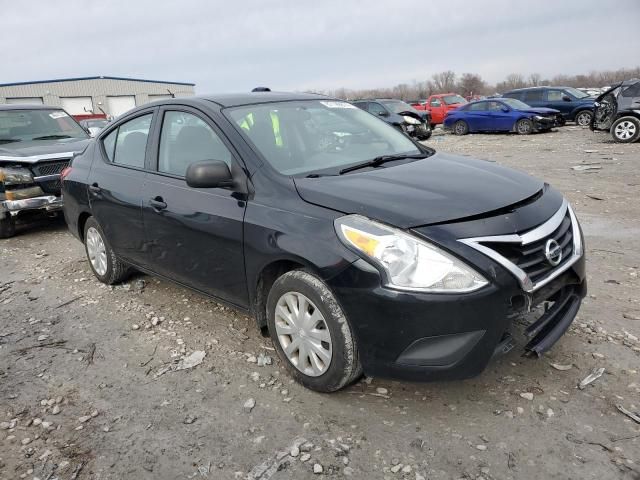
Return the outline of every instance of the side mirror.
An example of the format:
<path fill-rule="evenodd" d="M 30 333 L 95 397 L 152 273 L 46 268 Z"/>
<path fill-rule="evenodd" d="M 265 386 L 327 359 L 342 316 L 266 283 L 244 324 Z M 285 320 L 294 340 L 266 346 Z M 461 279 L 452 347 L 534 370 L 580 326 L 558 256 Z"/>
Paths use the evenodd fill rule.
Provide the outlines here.
<path fill-rule="evenodd" d="M 195 188 L 221 188 L 233 186 L 233 178 L 227 163 L 219 160 L 205 160 L 190 164 L 186 172 L 186 182 L 188 186 Z"/>
<path fill-rule="evenodd" d="M 507 113 L 511 110 L 508 107 L 504 106 L 500 109 L 504 112 Z"/>
<path fill-rule="evenodd" d="M 563 95 L 562 97 L 563 101 L 569 102 L 573 100 L 567 95 Z"/>
<path fill-rule="evenodd" d="M 389 116 L 389 113 L 385 111 L 379 111 L 378 114 L 380 116 L 385 117 Z"/>

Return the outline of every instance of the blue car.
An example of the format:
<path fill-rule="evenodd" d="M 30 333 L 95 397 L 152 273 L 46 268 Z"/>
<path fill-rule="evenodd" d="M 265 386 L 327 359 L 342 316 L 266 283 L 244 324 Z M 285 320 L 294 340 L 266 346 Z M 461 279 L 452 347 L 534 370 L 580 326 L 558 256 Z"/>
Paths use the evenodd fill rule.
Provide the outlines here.
<path fill-rule="evenodd" d="M 452 131 L 457 135 L 464 135 L 471 132 L 515 132 L 519 134 L 529 134 L 533 132 L 547 131 L 558 124 L 561 114 L 558 110 L 547 108 L 534 108 L 518 100 L 505 98 L 475 101 L 467 104 L 455 110 L 449 112 L 444 121 L 444 129 Z"/>
<path fill-rule="evenodd" d="M 595 98 L 575 88 L 569 87 L 555 87 L 541 86 L 512 90 L 501 95 L 506 98 L 511 98 L 522 101 L 530 106 L 551 108 L 559 110 L 565 120 L 572 121 L 581 126 L 590 126 L 593 116 Z"/>

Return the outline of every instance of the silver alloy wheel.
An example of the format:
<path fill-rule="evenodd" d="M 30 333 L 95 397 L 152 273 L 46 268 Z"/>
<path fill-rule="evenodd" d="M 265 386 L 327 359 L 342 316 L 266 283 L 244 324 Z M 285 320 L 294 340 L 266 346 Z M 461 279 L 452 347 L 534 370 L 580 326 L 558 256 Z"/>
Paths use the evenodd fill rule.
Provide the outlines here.
<path fill-rule="evenodd" d="M 582 112 L 577 116 L 576 123 L 581 126 L 588 126 L 591 122 L 591 114 L 587 112 Z"/>
<path fill-rule="evenodd" d="M 627 140 L 633 137 L 636 133 L 636 125 L 632 122 L 627 120 L 619 123 L 615 126 L 614 133 L 615 137 L 621 140 Z"/>
<path fill-rule="evenodd" d="M 455 125 L 455 132 L 459 135 L 461 135 L 465 133 L 466 129 L 466 127 L 464 123 L 462 122 L 457 122 Z"/>
<path fill-rule="evenodd" d="M 519 133 L 521 133 L 525 134 L 530 132 L 531 130 L 531 125 L 530 121 L 526 121 L 520 120 L 518 123 L 517 128 Z"/>
<path fill-rule="evenodd" d="M 289 361 L 300 371 L 306 375 L 313 377 L 319 376 L 326 372 L 330 365 L 332 357 L 332 347 L 331 336 L 324 317 L 321 312 L 312 301 L 302 294 L 297 292 L 287 292 L 281 296 L 276 305 L 275 316 L 275 327 L 279 342 Z"/>
<path fill-rule="evenodd" d="M 91 264 L 98 275 L 103 276 L 107 270 L 107 263 L 106 246 L 98 230 L 91 226 L 87 231 L 86 236 L 86 250 Z"/>

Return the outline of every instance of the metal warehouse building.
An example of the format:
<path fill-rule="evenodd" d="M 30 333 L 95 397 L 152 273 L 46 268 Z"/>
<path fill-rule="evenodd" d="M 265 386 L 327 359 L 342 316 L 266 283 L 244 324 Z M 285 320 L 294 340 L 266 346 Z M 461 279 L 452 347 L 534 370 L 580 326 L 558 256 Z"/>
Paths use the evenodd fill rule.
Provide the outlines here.
<path fill-rule="evenodd" d="M 189 83 L 102 76 L 91 77 L 47 80 L 40 81 L 0 84 L 0 103 L 19 103 L 42 104 L 61 107 L 73 116 L 105 115 L 109 117 L 116 117 L 134 107 L 159 99 L 194 95 L 195 84 Z"/>

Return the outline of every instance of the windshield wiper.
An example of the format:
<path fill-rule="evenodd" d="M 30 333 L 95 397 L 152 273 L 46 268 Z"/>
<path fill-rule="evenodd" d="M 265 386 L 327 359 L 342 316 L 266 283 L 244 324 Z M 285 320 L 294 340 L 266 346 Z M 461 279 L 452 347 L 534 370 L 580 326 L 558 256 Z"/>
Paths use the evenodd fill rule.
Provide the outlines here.
<path fill-rule="evenodd" d="M 5 143 L 10 143 L 23 141 L 21 139 L 17 138 L 0 138 L 0 143 L 4 144 Z"/>
<path fill-rule="evenodd" d="M 423 159 L 428 157 L 432 154 L 424 153 L 414 154 L 409 155 L 405 154 L 388 155 L 384 155 L 376 157 L 372 159 L 343 169 L 339 171 L 340 175 L 353 171 L 364 168 L 369 167 L 376 167 L 384 163 L 397 160 L 410 159 Z"/>
<path fill-rule="evenodd" d="M 330 174 L 316 173 L 312 173 L 307 175 L 306 174 L 305 178 L 317 178 L 329 176 L 337 176 L 334 174 Z"/>
<path fill-rule="evenodd" d="M 56 139 L 73 138 L 69 135 L 59 134 L 53 134 L 51 135 L 47 135 L 43 136 L 35 137 L 31 140 L 41 140 L 52 139 Z"/>

